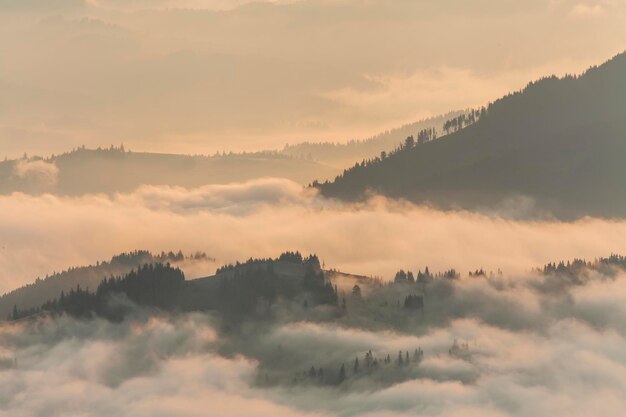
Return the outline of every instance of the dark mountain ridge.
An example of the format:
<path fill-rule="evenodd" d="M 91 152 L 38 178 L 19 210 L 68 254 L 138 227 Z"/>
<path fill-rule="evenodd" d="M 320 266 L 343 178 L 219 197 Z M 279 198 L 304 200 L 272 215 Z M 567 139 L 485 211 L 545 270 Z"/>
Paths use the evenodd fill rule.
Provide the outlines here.
<path fill-rule="evenodd" d="M 533 198 L 539 210 L 546 210 L 561 218 L 573 218 L 587 215 L 626 217 L 626 189 L 623 184 L 626 173 L 626 54 L 621 54 L 599 67 L 593 67 L 580 76 L 550 77 L 531 83 L 521 91 L 504 97 L 490 104 L 477 122 L 437 140 L 414 146 L 407 146 L 385 158 L 376 158 L 347 170 L 333 181 L 318 185 L 323 195 L 348 200 L 362 199 L 372 192 L 445 208 L 460 207 L 470 209 L 492 207 L 507 199 L 522 196 Z"/>

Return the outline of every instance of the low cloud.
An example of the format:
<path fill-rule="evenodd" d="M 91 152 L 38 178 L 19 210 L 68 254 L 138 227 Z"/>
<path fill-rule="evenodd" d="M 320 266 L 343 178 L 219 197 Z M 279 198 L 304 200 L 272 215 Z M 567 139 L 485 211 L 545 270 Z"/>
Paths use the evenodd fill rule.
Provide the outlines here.
<path fill-rule="evenodd" d="M 45 191 L 52 191 L 57 182 L 58 173 L 59 171 L 57 166 L 53 163 L 47 162 L 43 160 L 35 160 L 21 159 L 16 161 L 13 167 L 13 179 L 24 183 L 25 188 L 30 190 Z"/>
<path fill-rule="evenodd" d="M 286 416 L 398 417 L 407 416 L 507 416 L 530 417 L 560 415 L 618 415 L 626 406 L 626 333 L 619 319 L 624 313 L 619 303 L 605 301 L 620 297 L 610 295 L 625 282 L 623 273 L 610 280 L 597 279 L 557 295 L 528 290 L 531 277 L 505 277 L 516 283 L 499 290 L 504 299 L 517 297 L 537 308 L 536 324 L 518 331 L 490 321 L 488 309 L 465 309 L 466 317 L 455 317 L 451 307 L 448 322 L 431 323 L 429 306 L 422 321 L 430 324 L 424 329 L 398 326 L 398 322 L 386 322 L 387 330 L 375 330 L 351 322 L 349 316 L 334 322 L 305 322 L 277 323 L 260 332 L 241 330 L 245 340 L 237 340 L 237 332 L 219 333 L 219 322 L 209 315 L 197 313 L 171 316 L 140 315 L 117 324 L 97 319 L 85 322 L 66 317 L 0 324 L 0 384 L 7 389 L 0 391 L 0 416 L 89 414 L 94 416 L 123 415 L 132 417 L 155 416 Z M 351 361 L 371 349 L 377 357 L 419 346 L 426 352 L 423 361 L 400 372 L 394 363 L 370 375 L 353 376 Z M 326 374 L 335 375 L 341 363 L 347 364 L 348 381 L 340 386 L 299 383 L 259 384 L 259 376 L 273 369 L 288 377 L 305 371 L 312 365 L 324 365 Z M 494 284 L 484 279 L 451 281 L 460 293 L 448 303 L 476 303 L 490 297 Z M 589 306 L 603 307 L 600 315 L 617 318 L 598 327 L 589 320 Z M 448 352 L 455 339 L 468 346 L 463 357 Z M 554 303 L 567 294 L 571 296 L 566 308 L 554 309 Z M 521 307 L 502 304 L 492 308 L 501 312 Z M 390 377 L 402 372 L 400 381 Z"/>
<path fill-rule="evenodd" d="M 557 278 L 530 274 L 434 281 L 427 289 L 424 313 L 398 312 L 393 305 L 385 308 L 392 313 L 381 317 L 375 293 L 359 301 L 349 300 L 346 316 L 310 321 L 278 313 L 273 322 L 253 321 L 222 333 L 219 318 L 203 313 L 156 314 L 139 308 L 127 319 L 116 324 L 99 319 L 84 321 L 65 316 L 0 323 L 0 387 L 0 416 L 66 415 L 71 413 L 95 416 L 125 415 L 131 417 L 217 416 L 302 417 L 514 416 L 519 417 L 617 415 L 626 407 L 626 311 L 623 306 L 625 272 L 619 271 L 609 277 L 593 273 L 558 292 L 543 292 L 536 281 Z M 424 351 L 423 361 L 400 368 L 394 363 L 380 367 L 378 371 L 356 374 L 352 369 L 354 358 L 370 350 L 379 358 L 419 347 Z M 349 378 L 340 386 L 311 383 L 301 377 L 311 366 L 322 367 L 331 381 L 343 363 Z M 406 286 L 391 286 L 378 290 L 387 298 Z M 451 353 L 456 342 L 462 345 L 463 354 Z M 270 383 L 262 382 L 269 373 Z M 285 310 L 302 308 L 281 306 Z"/>
<path fill-rule="evenodd" d="M 304 205 L 310 202 L 315 192 L 303 190 L 299 184 L 285 179 L 275 178 L 267 178 L 241 183 L 207 185 L 190 190 L 182 187 L 158 186 L 141 186 L 134 194 L 116 196 L 115 201 L 125 206 L 133 206 L 144 207 L 154 211 L 174 212 L 180 214 L 195 212 L 208 211 L 233 215 L 243 215 L 267 205 Z"/>
<path fill-rule="evenodd" d="M 213 353 L 216 342 L 214 330 L 205 316 L 193 315 L 176 320 L 157 318 L 119 324 L 113 324 L 98 320 L 88 323 L 65 318 L 43 321 L 40 326 L 18 325 L 1 325 L 0 330 L 0 345 L 13 364 L 10 368 L 0 371 L 0 381 L 5 388 L 0 393 L 0 416 L 66 415 L 70 412 L 95 416 L 125 415 L 131 416 L 206 416 L 209 409 L 214 416 L 234 416 L 257 415 L 291 416 L 304 415 L 263 398 L 249 383 L 255 370 L 255 362 L 239 356 L 228 360 Z"/>
<path fill-rule="evenodd" d="M 416 271 L 428 265 L 432 271 L 454 268 L 463 273 L 480 268 L 496 271 L 499 267 L 507 273 L 524 272 L 548 262 L 577 257 L 591 259 L 609 254 L 626 252 L 626 221 L 587 218 L 574 222 L 509 220 L 492 213 L 488 215 L 457 211 L 444 212 L 424 207 L 377 198 L 363 204 L 353 205 L 329 201 L 288 181 L 263 179 L 243 184 L 210 186 L 192 190 L 164 187 L 144 187 L 134 193 L 114 196 L 92 195 L 76 198 L 49 195 L 33 196 L 18 194 L 0 197 L 0 248 L 0 291 L 6 291 L 33 281 L 35 277 L 75 265 L 90 264 L 119 252 L 143 248 L 157 252 L 181 249 L 188 253 L 200 250 L 215 258 L 218 264 L 256 257 L 275 256 L 285 250 L 299 250 L 305 253 L 317 253 L 329 268 L 390 279 L 399 268 Z M 201 271 L 196 269 L 190 277 L 211 274 L 213 270 Z"/>

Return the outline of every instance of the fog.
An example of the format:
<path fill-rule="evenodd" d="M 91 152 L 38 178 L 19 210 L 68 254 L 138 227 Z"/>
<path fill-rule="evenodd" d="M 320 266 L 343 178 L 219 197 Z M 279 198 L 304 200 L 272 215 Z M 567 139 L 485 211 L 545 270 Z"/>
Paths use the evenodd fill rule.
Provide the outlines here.
<path fill-rule="evenodd" d="M 287 249 L 318 254 L 327 268 L 334 268 L 347 272 L 391 279 L 399 268 L 416 271 L 428 265 L 432 271 L 454 268 L 465 274 L 478 268 L 509 273 L 522 273 L 551 261 L 578 258 L 591 259 L 613 253 L 624 253 L 626 246 L 626 221 L 586 218 L 573 222 L 560 222 L 532 215 L 532 202 L 522 198 L 525 210 L 512 210 L 510 204 L 503 204 L 500 211 L 473 213 L 462 211 L 440 211 L 421 206 L 374 197 L 365 203 L 353 205 L 327 200 L 287 180 L 267 178 L 239 184 L 212 185 L 190 190 L 170 187 L 142 187 L 133 193 L 112 196 L 90 195 L 78 198 L 16 194 L 0 197 L 0 260 L 0 293 L 33 281 L 37 277 L 72 266 L 91 264 L 123 251 L 145 249 L 156 252 L 182 249 L 186 254 L 202 250 L 217 261 L 204 269 L 196 264 L 188 273 L 188 278 L 213 274 L 214 266 L 252 257 L 274 257 Z"/>
<path fill-rule="evenodd" d="M 499 277 L 499 282 L 483 279 L 452 281 L 445 284 L 455 287 L 454 295 L 447 298 L 448 320 L 441 322 L 430 320 L 437 307 L 428 307 L 417 328 L 388 322 L 384 331 L 353 323 L 353 315 L 367 315 L 367 308 L 335 322 L 277 321 L 257 331 L 242 327 L 244 342 L 231 333 L 220 334 L 218 318 L 199 313 L 166 316 L 139 309 L 120 324 L 97 319 L 82 322 L 65 316 L 0 324 L 0 416 L 120 415 L 135 416 L 427 416 L 577 416 L 618 414 L 625 408 L 626 346 L 625 311 L 618 300 L 624 297 L 624 273 L 609 278 L 593 276 L 583 285 L 572 285 L 555 295 L 532 290 L 532 282 L 540 278 L 531 275 Z M 425 351 L 423 360 L 403 370 L 392 364 L 378 372 L 355 376 L 348 365 L 348 379 L 340 386 L 284 382 L 313 365 L 324 364 L 328 376 L 336 374 L 339 362 L 351 365 L 353 358 L 371 350 L 377 357 L 418 346 Z M 272 370 L 285 377 L 283 382 L 267 385 L 259 384 L 260 376 Z M 526 327 L 512 330 L 508 325 L 516 314 L 528 316 Z M 468 344 L 462 355 L 449 353 L 455 339 Z M 473 304 L 480 308 L 463 310 L 463 318 L 452 313 L 457 306 Z M 489 305 L 484 299 L 520 300 Z M 508 316 L 497 325 L 494 316 Z M 393 380 L 392 375 L 402 373 L 402 380 Z"/>

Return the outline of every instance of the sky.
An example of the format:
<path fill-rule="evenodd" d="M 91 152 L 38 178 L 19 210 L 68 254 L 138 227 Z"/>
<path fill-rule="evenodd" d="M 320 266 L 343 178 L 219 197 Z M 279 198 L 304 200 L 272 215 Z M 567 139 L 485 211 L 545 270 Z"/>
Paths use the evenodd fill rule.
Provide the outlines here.
<path fill-rule="evenodd" d="M 317 0 L 252 2 L 244 0 L 26 0 L 22 1 L 0 0 L 0 156 L 45 155 L 66 151 L 83 144 L 92 147 L 123 143 L 132 150 L 189 153 L 269 149 L 304 140 L 345 141 L 370 135 L 409 122 L 453 110 L 483 105 L 543 75 L 577 73 L 626 49 L 626 3 L 618 0 L 440 1 Z"/>

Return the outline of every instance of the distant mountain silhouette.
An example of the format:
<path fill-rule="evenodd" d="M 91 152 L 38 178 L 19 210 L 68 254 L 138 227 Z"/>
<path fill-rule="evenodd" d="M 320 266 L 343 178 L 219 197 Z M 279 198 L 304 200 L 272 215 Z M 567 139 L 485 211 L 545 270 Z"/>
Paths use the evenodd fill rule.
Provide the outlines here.
<path fill-rule="evenodd" d="M 290 179 L 303 185 L 319 177 L 331 178 L 337 174 L 338 169 L 313 161 L 282 154 L 278 152 L 267 152 L 228 154 L 211 156 L 200 156 L 134 152 L 129 152 L 119 147 L 105 149 L 81 149 L 44 159 L 40 158 L 30 158 L 0 162 L 0 195 L 18 191 L 35 194 L 48 192 L 64 195 L 80 195 L 92 193 L 104 193 L 131 192 L 141 185 L 160 185 L 179 186 L 191 188 L 211 184 L 221 184 L 245 181 L 262 177 L 277 177 Z"/>
<path fill-rule="evenodd" d="M 376 158 L 347 170 L 333 181 L 318 185 L 323 195 L 348 200 L 362 199 L 371 192 L 421 203 L 428 203 L 441 208 L 491 208 L 508 199 L 520 196 L 531 197 L 539 210 L 546 210 L 561 218 L 573 218 L 587 215 L 625 217 L 626 210 L 626 54 L 621 54 L 599 67 L 593 67 L 580 76 L 550 77 L 531 83 L 521 91 L 504 97 L 489 105 L 478 121 L 456 132 L 427 143 L 408 146 L 384 158 Z"/>
<path fill-rule="evenodd" d="M 433 128 L 440 132 L 447 121 L 467 112 L 456 111 L 407 124 L 378 134 L 369 138 L 361 140 L 352 140 L 345 143 L 321 142 L 304 142 L 285 146 L 280 154 L 314 160 L 342 169 L 355 163 L 376 156 L 383 150 L 389 152 L 402 143 L 405 137 L 415 134 L 424 129 Z"/>
<path fill-rule="evenodd" d="M 142 185 L 166 185 L 192 188 L 210 184 L 221 184 L 245 181 L 262 177 L 287 178 L 304 185 L 316 179 L 330 179 L 337 175 L 344 167 L 374 156 L 382 150 L 391 151 L 401 143 L 406 136 L 430 127 L 440 132 L 445 121 L 465 113 L 458 111 L 404 125 L 363 140 L 353 140 L 346 143 L 316 142 L 305 142 L 286 146 L 281 150 L 220 154 L 211 156 L 170 154 L 126 151 L 123 147 L 88 149 L 82 147 L 66 153 L 49 157 L 27 157 L 0 162 L 0 194 L 23 192 L 31 194 L 52 193 L 63 195 L 80 195 L 92 193 L 120 193 L 130 192 Z"/>

